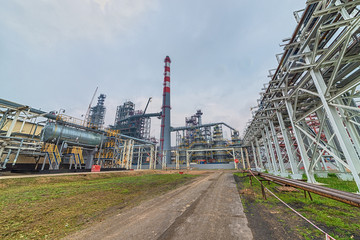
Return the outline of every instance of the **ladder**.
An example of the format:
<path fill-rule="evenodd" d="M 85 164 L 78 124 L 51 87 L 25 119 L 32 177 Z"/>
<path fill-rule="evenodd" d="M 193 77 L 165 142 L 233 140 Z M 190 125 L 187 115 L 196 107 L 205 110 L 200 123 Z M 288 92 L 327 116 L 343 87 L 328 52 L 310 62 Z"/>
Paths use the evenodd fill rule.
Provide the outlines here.
<path fill-rule="evenodd" d="M 82 148 L 80 147 L 75 147 L 75 146 L 71 148 L 70 157 L 70 165 L 69 169 L 71 169 L 73 161 L 75 164 L 75 168 L 76 170 L 78 165 L 81 170 L 81 164 L 84 164 L 83 154 L 82 152 Z"/>
<path fill-rule="evenodd" d="M 42 152 L 46 154 L 45 157 L 42 168 L 43 171 L 45 165 L 47 159 L 49 163 L 49 169 L 51 170 L 55 169 L 59 169 L 59 166 L 61 162 L 61 158 L 57 145 L 49 143 L 45 143 L 43 146 Z"/>

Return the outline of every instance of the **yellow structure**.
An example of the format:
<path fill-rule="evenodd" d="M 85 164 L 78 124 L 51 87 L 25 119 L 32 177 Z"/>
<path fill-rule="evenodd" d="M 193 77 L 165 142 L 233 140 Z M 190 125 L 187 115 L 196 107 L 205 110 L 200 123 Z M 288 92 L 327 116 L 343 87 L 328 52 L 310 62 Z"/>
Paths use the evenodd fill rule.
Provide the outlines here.
<path fill-rule="evenodd" d="M 43 127 L 44 126 L 40 125 L 25 121 L 21 120 L 18 120 L 15 124 L 15 125 L 12 131 L 12 135 L 15 136 L 20 134 L 24 135 L 24 134 L 29 136 L 30 137 L 34 136 L 35 137 L 40 137 L 40 134 Z M 12 123 L 11 119 L 10 121 L 7 121 L 1 129 L 3 131 L 8 131 Z"/>
<path fill-rule="evenodd" d="M 42 152 L 46 153 L 46 156 L 44 160 L 44 165 L 47 159 L 51 168 L 56 169 L 58 169 L 59 165 L 61 162 L 61 157 L 57 147 L 55 144 L 45 143 L 43 148 Z"/>

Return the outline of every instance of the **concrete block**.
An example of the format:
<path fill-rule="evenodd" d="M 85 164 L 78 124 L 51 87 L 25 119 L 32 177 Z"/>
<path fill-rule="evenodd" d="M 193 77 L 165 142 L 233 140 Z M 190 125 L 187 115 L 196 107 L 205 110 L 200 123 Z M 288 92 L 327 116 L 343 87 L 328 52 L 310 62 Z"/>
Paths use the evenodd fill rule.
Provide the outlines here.
<path fill-rule="evenodd" d="M 318 172 L 316 173 L 315 173 L 317 177 L 322 178 L 328 178 L 328 173 L 326 172 Z"/>
<path fill-rule="evenodd" d="M 290 174 L 290 176 L 292 179 L 301 180 L 302 178 L 302 174 Z"/>
<path fill-rule="evenodd" d="M 353 181 L 354 179 L 351 173 L 336 173 L 336 176 L 340 179 L 344 181 Z"/>
<path fill-rule="evenodd" d="M 281 173 L 278 175 L 285 178 L 289 176 L 289 173 L 284 172 L 286 173 L 281 172 L 283 173 Z"/>

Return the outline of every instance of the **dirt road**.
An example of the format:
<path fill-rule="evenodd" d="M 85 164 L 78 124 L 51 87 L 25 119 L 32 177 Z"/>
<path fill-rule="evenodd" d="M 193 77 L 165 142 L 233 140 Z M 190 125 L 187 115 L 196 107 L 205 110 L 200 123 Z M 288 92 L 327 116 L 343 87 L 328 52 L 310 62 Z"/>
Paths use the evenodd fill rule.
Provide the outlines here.
<path fill-rule="evenodd" d="M 208 240 L 229 239 L 253 239 L 241 202 L 232 173 L 226 172 L 215 172 L 190 184 L 177 189 L 154 199 L 147 201 L 136 207 L 115 216 L 109 218 L 102 222 L 92 226 L 66 238 L 67 239 L 137 239 L 204 239 Z"/>

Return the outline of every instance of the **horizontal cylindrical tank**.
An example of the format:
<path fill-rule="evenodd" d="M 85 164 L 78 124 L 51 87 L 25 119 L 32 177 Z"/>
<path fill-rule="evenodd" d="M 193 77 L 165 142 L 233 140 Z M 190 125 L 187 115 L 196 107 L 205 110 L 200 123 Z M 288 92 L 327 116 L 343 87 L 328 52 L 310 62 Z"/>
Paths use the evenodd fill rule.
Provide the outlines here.
<path fill-rule="evenodd" d="M 99 147 L 104 136 L 100 134 L 84 130 L 52 123 L 48 123 L 43 129 L 41 134 L 43 142 L 57 141 L 59 137 L 59 142 L 66 141 L 74 142 L 82 144 L 91 145 L 95 146 L 98 145 Z"/>

